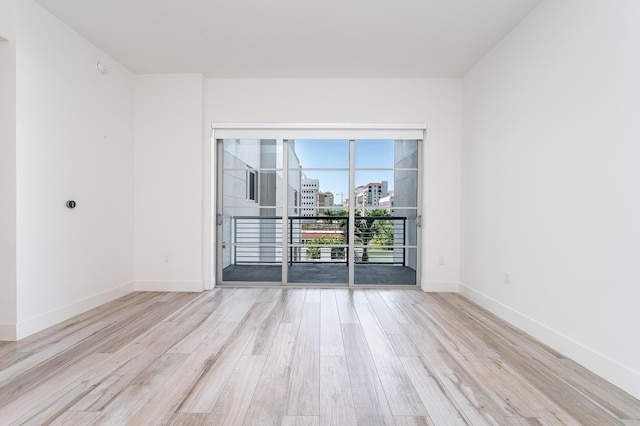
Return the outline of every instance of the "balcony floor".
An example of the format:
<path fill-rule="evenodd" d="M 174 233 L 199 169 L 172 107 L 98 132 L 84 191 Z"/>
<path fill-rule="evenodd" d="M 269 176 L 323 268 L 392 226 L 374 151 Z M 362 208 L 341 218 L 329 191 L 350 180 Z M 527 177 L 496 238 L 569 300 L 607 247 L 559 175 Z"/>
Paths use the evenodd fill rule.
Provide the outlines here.
<path fill-rule="evenodd" d="M 362 285 L 386 285 L 390 286 L 401 285 L 416 285 L 416 270 L 405 266 L 382 264 L 355 264 L 355 284 Z M 289 273 L 288 284 L 319 284 L 346 285 L 348 281 L 348 267 L 344 264 L 328 264 L 298 264 L 290 265 L 288 269 Z M 282 282 L 281 276 L 282 270 L 280 265 L 231 265 L 223 269 L 223 281 L 228 282 L 273 282 L 278 283 Z"/>

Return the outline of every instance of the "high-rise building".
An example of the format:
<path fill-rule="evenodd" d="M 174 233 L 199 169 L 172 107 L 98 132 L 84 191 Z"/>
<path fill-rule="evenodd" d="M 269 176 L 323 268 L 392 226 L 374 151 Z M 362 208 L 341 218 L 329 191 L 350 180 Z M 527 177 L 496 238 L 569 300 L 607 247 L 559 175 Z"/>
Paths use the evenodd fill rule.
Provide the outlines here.
<path fill-rule="evenodd" d="M 389 195 L 388 192 L 388 181 L 384 181 L 380 182 L 371 182 L 364 186 L 360 186 L 355 189 L 356 202 L 355 207 L 362 210 L 362 213 L 366 212 L 367 210 L 380 205 L 380 199 Z"/>
<path fill-rule="evenodd" d="M 307 217 L 312 216 L 316 216 L 318 213 L 318 199 L 319 179 L 311 179 L 305 176 L 303 176 L 301 183 L 301 215 Z"/>

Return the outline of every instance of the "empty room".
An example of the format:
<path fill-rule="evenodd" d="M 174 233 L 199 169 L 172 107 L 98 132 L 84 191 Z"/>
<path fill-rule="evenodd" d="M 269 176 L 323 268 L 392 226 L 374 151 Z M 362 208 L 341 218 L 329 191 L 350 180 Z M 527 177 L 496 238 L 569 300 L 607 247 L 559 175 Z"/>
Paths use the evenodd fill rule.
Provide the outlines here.
<path fill-rule="evenodd" d="M 640 221 L 640 3 L 632 0 L 338 1 L 187 1 L 0 0 L 0 425 L 524 425 L 640 425 Z"/>

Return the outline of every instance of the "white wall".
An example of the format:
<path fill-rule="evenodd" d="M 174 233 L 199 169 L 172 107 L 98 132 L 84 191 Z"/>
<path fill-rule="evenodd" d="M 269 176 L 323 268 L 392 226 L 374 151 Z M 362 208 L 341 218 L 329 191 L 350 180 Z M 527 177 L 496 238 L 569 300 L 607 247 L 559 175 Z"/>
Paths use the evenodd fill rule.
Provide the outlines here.
<path fill-rule="evenodd" d="M 202 132 L 203 80 L 201 75 L 139 75 L 135 77 L 135 284 L 136 290 L 202 291 L 203 287 L 202 260 L 203 223 L 202 215 L 203 207 L 203 136 Z"/>
<path fill-rule="evenodd" d="M 10 0 L 0 0 L 0 206 L 0 273 L 0 340 L 15 340 L 16 306 L 16 164 L 16 63 L 16 54 L 14 36 L 15 6 L 14 2 Z"/>
<path fill-rule="evenodd" d="M 131 291 L 133 274 L 133 77 L 131 73 L 31 0 L 22 0 L 17 3 L 16 37 L 17 83 L 17 225 L 17 337 L 20 338 Z M 98 60 L 109 66 L 109 75 L 100 74 L 95 67 Z M 77 209 L 69 210 L 64 205 L 69 198 L 77 201 Z"/>
<path fill-rule="evenodd" d="M 0 0 L 0 41 L 14 40 L 15 28 L 15 0 Z M 2 64 L 6 64 L 3 61 Z"/>
<path fill-rule="evenodd" d="M 422 287 L 426 290 L 457 290 L 459 281 L 460 161 L 461 80 L 457 79 L 206 79 L 205 84 L 205 124 L 213 122 L 358 122 L 428 122 L 423 200 L 424 204 L 423 239 L 424 245 Z M 444 256 L 445 265 L 438 265 L 439 256 Z"/>
<path fill-rule="evenodd" d="M 637 328 L 640 323 L 640 220 L 640 54 L 640 3 L 620 0 L 545 0 L 505 39 L 464 77 L 463 126 L 463 293 L 631 393 L 640 398 L 640 341 Z M 510 272 L 510 285 L 503 284 L 505 270 Z"/>

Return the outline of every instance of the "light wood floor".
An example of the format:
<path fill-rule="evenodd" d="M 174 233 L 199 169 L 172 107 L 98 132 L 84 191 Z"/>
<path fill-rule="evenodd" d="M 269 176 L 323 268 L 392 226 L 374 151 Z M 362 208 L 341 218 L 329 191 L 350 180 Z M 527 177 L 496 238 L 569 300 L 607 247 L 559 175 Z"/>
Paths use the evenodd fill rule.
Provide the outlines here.
<path fill-rule="evenodd" d="M 134 293 L 16 343 L 0 343 L 0 424 L 137 425 L 173 424 L 178 425 L 390 425 L 578 424 L 587 425 L 640 425 L 640 402 L 568 359 L 510 327 L 462 297 L 454 294 L 426 294 L 418 290 L 223 289 L 199 294 L 171 293 Z"/>

